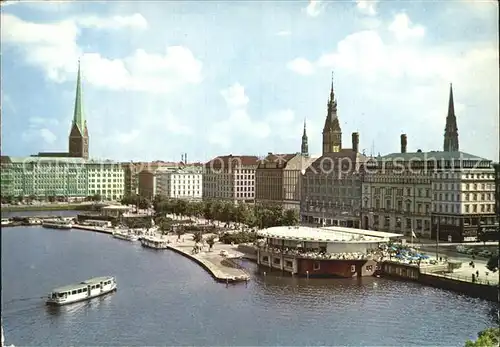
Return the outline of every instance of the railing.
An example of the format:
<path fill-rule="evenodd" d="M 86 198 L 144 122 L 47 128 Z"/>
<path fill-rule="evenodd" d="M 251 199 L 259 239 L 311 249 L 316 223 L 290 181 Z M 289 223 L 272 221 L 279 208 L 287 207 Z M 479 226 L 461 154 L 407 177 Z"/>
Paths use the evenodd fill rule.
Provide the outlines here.
<path fill-rule="evenodd" d="M 474 283 L 485 285 L 496 286 L 500 283 L 493 278 L 490 279 L 486 276 L 480 277 L 475 276 L 475 280 L 473 282 L 472 279 L 472 275 L 470 276 L 460 275 L 453 273 L 447 273 L 441 274 L 425 271 L 426 270 L 421 268 L 420 273 L 439 277 L 448 278 L 454 280 L 455 280 Z M 497 274 L 492 274 L 493 277 L 497 277 Z"/>

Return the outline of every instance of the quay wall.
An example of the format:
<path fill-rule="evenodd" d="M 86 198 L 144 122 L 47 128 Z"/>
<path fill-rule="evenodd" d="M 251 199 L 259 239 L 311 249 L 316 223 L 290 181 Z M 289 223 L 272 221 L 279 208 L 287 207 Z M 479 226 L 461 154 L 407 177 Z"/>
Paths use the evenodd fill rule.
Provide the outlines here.
<path fill-rule="evenodd" d="M 479 283 L 475 283 L 447 277 L 442 275 L 429 273 L 423 273 L 418 267 L 418 266 L 400 263 L 384 261 L 380 267 L 382 276 L 396 278 L 403 280 L 408 280 L 441 289 L 448 290 L 467 295 L 472 297 L 476 297 L 491 301 L 498 302 L 499 294 L 499 285 L 490 285 Z"/>
<path fill-rule="evenodd" d="M 218 282 L 224 282 L 224 283 L 237 281 L 237 279 L 230 277 L 223 272 L 215 265 L 208 261 L 204 259 L 199 258 L 194 255 L 190 254 L 190 252 L 185 251 L 176 247 L 169 245 L 168 248 L 169 249 L 188 258 L 197 263 L 203 268 Z M 231 267 L 241 269 L 235 262 L 231 262 Z M 241 270 L 243 276 L 244 275 L 248 278 L 245 271 Z M 228 258 L 224 260 L 229 260 Z M 228 266 L 225 264 L 221 264 L 224 265 Z"/>

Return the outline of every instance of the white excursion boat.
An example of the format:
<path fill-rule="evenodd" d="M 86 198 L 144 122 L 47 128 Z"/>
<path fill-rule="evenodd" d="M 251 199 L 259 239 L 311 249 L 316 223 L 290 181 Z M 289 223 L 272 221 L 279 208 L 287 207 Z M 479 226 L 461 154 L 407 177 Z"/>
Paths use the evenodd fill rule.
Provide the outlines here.
<path fill-rule="evenodd" d="M 1 221 L 1 226 L 6 226 L 11 224 L 11 223 L 10 219 L 6 218 L 2 218 Z"/>
<path fill-rule="evenodd" d="M 149 236 L 145 236 L 140 239 L 141 245 L 148 248 L 159 249 L 166 249 L 168 248 L 168 244 L 167 240 L 161 239 L 155 237 Z"/>
<path fill-rule="evenodd" d="M 72 225 L 71 221 L 69 221 L 62 219 L 49 219 L 51 220 L 46 220 L 42 221 L 42 226 L 46 228 L 61 229 L 71 229 Z"/>
<path fill-rule="evenodd" d="M 48 294 L 47 304 L 60 306 L 81 301 L 88 300 L 92 298 L 107 294 L 117 289 L 117 284 L 115 278 L 111 276 L 107 276 L 103 277 L 95 277 L 77 284 L 69 285 L 57 288 Z"/>
<path fill-rule="evenodd" d="M 135 235 L 131 233 L 128 233 L 120 231 L 113 231 L 113 232 L 112 236 L 115 238 L 128 241 L 136 241 L 139 239 L 138 236 Z"/>

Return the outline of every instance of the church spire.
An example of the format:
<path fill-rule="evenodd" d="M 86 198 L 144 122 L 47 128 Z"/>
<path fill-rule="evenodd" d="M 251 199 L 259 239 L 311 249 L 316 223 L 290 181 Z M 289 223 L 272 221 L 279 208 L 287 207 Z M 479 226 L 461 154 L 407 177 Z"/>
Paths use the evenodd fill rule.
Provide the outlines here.
<path fill-rule="evenodd" d="M 304 118 L 304 126 L 302 138 L 301 149 L 301 154 L 304 156 L 309 156 L 308 147 L 308 139 L 306 129 L 306 121 Z"/>
<path fill-rule="evenodd" d="M 78 62 L 78 66 L 77 83 L 76 90 L 75 103 L 73 123 L 77 126 L 80 131 L 81 135 L 84 135 L 85 131 L 85 121 L 83 112 L 82 97 L 81 78 L 81 74 L 80 59 Z"/>
<path fill-rule="evenodd" d="M 332 78 L 330 94 L 327 109 L 327 115 L 324 126 L 323 131 L 323 154 L 327 153 L 338 152 L 342 149 L 342 139 L 341 141 L 342 134 L 339 121 L 337 114 L 337 101 L 335 97 L 333 83 L 333 71 L 332 73 Z"/>
<path fill-rule="evenodd" d="M 446 119 L 445 131 L 444 138 L 444 146 L 443 151 L 452 152 L 459 151 L 458 130 L 456 117 L 454 108 L 454 104 L 452 84 L 450 82 L 450 88 L 448 109 L 448 113 Z"/>
<path fill-rule="evenodd" d="M 335 98 L 333 85 L 334 75 L 333 70 L 332 72 L 331 87 L 330 94 L 330 98 L 329 103 L 330 103 L 334 102 Z"/>

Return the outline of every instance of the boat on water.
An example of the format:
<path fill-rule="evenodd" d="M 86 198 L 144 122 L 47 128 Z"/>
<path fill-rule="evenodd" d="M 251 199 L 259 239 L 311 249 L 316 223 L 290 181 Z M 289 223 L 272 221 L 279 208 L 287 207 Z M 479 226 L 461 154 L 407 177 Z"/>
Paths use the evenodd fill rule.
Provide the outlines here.
<path fill-rule="evenodd" d="M 57 288 L 51 291 L 48 295 L 48 299 L 46 303 L 50 305 L 55 305 L 59 306 L 91 299 L 100 296 L 107 294 L 116 290 L 117 288 L 117 284 L 115 278 L 111 276 L 105 276 L 103 277 L 95 277 L 82 282 Z"/>
<path fill-rule="evenodd" d="M 45 220 L 42 222 L 42 226 L 46 228 L 59 229 L 71 229 L 72 225 L 71 221 L 66 220 L 62 219 L 48 219 L 50 220 Z"/>
<path fill-rule="evenodd" d="M 7 226 L 11 224 L 11 220 L 7 218 L 2 218 L 1 221 L 1 226 Z"/>
<path fill-rule="evenodd" d="M 168 244 L 167 240 L 161 239 L 155 237 L 149 236 L 143 236 L 145 237 L 141 237 L 140 241 L 142 246 L 149 248 L 158 249 L 166 249 L 168 248 Z"/>
<path fill-rule="evenodd" d="M 138 236 L 134 235 L 134 234 L 121 231 L 113 231 L 112 236 L 115 238 L 128 241 L 132 241 L 133 242 L 139 240 Z"/>

